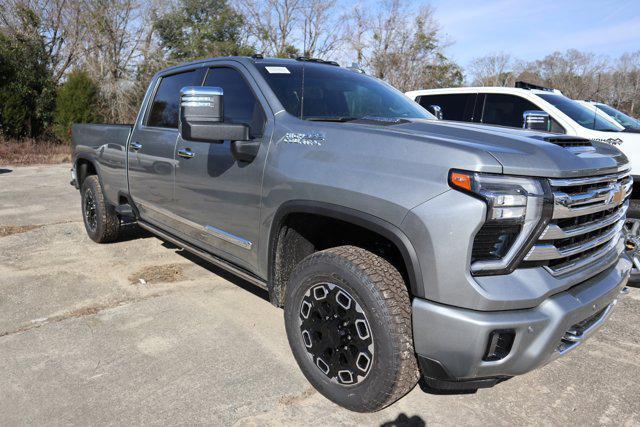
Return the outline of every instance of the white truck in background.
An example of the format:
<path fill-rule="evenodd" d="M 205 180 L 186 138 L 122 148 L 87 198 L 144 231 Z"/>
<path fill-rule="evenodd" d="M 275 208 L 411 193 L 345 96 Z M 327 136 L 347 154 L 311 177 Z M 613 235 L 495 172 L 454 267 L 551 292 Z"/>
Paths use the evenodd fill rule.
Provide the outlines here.
<path fill-rule="evenodd" d="M 578 102 L 598 114 L 608 119 L 620 127 L 622 131 L 629 133 L 640 133 L 640 120 L 634 118 L 606 104 L 595 101 L 587 101 L 581 100 L 576 102 Z"/>

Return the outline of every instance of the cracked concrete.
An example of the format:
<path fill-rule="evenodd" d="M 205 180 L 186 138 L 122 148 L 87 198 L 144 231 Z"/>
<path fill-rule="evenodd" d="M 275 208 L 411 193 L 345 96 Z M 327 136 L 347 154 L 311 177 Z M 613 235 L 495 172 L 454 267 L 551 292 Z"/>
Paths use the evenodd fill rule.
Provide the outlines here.
<path fill-rule="evenodd" d="M 584 346 L 543 368 L 490 389 L 467 395 L 426 395 L 418 387 L 393 406 L 374 414 L 356 414 L 337 407 L 311 388 L 295 364 L 284 331 L 282 311 L 268 304 L 265 293 L 144 233 L 131 233 L 121 242 L 100 246 L 87 239 L 82 226 L 77 192 L 68 185 L 68 165 L 18 168 L 0 175 L 0 227 L 43 226 L 0 238 L 0 335 L 0 425 L 48 424 L 53 425 L 189 424 L 242 425 L 414 425 L 542 424 L 609 425 L 640 425 L 640 290 L 634 289 L 622 299 L 606 326 Z M 161 272 L 154 281 L 132 285 L 130 278 L 141 272 Z M 180 266 L 180 275 L 174 276 L 175 266 Z"/>

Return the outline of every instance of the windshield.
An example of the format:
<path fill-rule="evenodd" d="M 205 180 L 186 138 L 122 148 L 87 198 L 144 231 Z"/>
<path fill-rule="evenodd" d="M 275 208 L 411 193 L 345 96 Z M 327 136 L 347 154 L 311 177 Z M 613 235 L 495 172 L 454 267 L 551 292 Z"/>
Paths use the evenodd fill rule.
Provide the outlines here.
<path fill-rule="evenodd" d="M 594 111 L 583 105 L 562 95 L 548 94 L 539 94 L 540 97 L 553 105 L 580 125 L 585 128 L 598 131 L 615 132 L 619 132 L 620 128 L 616 128 L 614 124 L 609 122 L 604 118 L 600 116 Z"/>
<path fill-rule="evenodd" d="M 595 106 L 607 114 L 611 117 L 617 122 L 624 127 L 628 129 L 640 130 L 640 121 L 637 120 L 606 104 L 597 103 Z"/>
<path fill-rule="evenodd" d="M 286 111 L 295 116 L 305 120 L 348 121 L 362 119 L 370 120 L 389 121 L 413 118 L 436 118 L 418 104 L 412 101 L 399 91 L 379 80 L 350 70 L 331 65 L 303 62 L 281 63 L 257 64 L 257 67 L 282 104 Z"/>

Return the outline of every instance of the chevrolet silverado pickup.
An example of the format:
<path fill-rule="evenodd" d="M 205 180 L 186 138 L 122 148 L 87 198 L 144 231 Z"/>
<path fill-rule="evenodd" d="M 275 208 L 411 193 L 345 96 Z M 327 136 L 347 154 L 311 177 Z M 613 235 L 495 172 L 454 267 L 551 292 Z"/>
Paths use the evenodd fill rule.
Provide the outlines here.
<path fill-rule="evenodd" d="M 322 395 L 353 411 L 376 411 L 394 402 L 411 390 L 422 376 L 428 388 L 475 391 L 538 368 L 579 346 L 607 320 L 628 278 L 631 263 L 621 256 L 624 247 L 621 234 L 632 184 L 628 159 L 612 145 L 565 135 L 437 120 L 429 112 L 381 80 L 323 61 L 306 59 L 272 59 L 255 56 L 202 60 L 162 70 L 152 79 L 134 125 L 75 125 L 72 132 L 73 154 L 72 184 L 79 189 L 86 233 L 97 243 L 117 241 L 124 220 L 133 217 L 140 227 L 268 291 L 272 304 L 284 308 L 285 329 L 294 357 L 307 379 Z"/>

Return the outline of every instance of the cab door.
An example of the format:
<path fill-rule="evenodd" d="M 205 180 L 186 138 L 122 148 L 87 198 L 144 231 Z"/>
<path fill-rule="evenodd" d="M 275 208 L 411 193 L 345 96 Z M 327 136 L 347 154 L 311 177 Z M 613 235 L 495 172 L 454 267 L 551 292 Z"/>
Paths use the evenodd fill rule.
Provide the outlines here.
<path fill-rule="evenodd" d="M 272 119 L 267 120 L 268 105 L 251 76 L 239 67 L 229 62 L 210 68 L 205 79 L 204 86 L 223 88 L 224 122 L 249 124 L 250 128 L 250 138 L 262 142 L 257 157 L 251 162 L 238 161 L 232 156 L 231 141 L 213 143 L 185 141 L 178 137 L 175 155 L 176 166 L 175 211 L 183 220 L 184 238 L 209 251 L 250 270 L 254 270 L 256 266 L 260 212 L 262 175 L 272 127 Z"/>
<path fill-rule="evenodd" d="M 176 161 L 174 155 L 178 134 L 179 92 L 181 87 L 202 83 L 204 70 L 188 70 L 179 73 L 163 76 L 159 80 L 145 115 L 135 127 L 128 146 L 128 170 L 130 193 L 144 220 L 166 226 L 171 226 L 169 213 L 174 199 L 174 188 Z"/>

